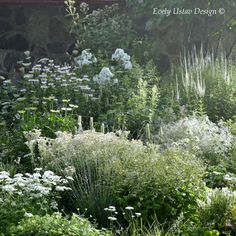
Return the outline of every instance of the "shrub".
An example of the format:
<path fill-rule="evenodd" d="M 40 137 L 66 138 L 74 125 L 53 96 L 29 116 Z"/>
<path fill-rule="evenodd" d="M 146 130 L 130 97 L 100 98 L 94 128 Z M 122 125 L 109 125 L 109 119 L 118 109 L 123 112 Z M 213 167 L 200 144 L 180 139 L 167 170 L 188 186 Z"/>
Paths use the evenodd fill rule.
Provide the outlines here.
<path fill-rule="evenodd" d="M 219 189 L 215 188 L 217 189 L 211 190 L 209 188 L 209 191 L 205 201 L 198 201 L 199 209 L 199 228 L 204 229 L 215 229 L 223 233 L 228 232 L 226 231 L 233 233 L 231 234 L 235 234 L 236 214 L 235 210 L 236 204 L 235 192 L 233 192 L 226 188 Z"/>
<path fill-rule="evenodd" d="M 25 235 L 44 236 L 48 235 L 57 236 L 61 235 L 61 236 L 65 235 L 78 236 L 105 236 L 112 235 L 110 232 L 106 231 L 97 230 L 90 224 L 88 220 L 82 218 L 75 214 L 70 218 L 63 217 L 60 213 L 55 213 L 51 215 L 40 216 L 36 215 L 23 219 L 18 226 L 11 227 L 11 235 Z"/>
<path fill-rule="evenodd" d="M 228 128 L 223 125 L 222 123 L 216 124 L 210 121 L 207 116 L 200 117 L 200 116 L 193 115 L 188 117 L 183 118 L 176 122 L 170 123 L 162 126 L 161 129 L 160 135 L 157 136 L 157 138 L 164 147 L 169 147 L 173 146 L 178 147 L 181 149 L 193 151 L 202 155 L 207 154 L 221 154 L 219 155 L 225 154 L 232 148 L 234 137 L 231 133 Z"/>
<path fill-rule="evenodd" d="M 50 171 L 46 171 L 42 174 L 40 174 L 40 169 L 36 169 L 33 174 L 26 173 L 25 175 L 19 173 L 15 175 L 12 179 L 9 173 L 4 171 L 0 172 L 0 219 L 1 217 L 0 226 L 0 232 L 7 233 L 10 226 L 15 225 L 26 215 L 36 214 L 43 215 L 49 213 L 58 209 L 58 206 L 56 200 L 61 194 L 59 193 L 69 189 L 68 187 L 64 186 L 68 181 L 56 175 Z"/>
<path fill-rule="evenodd" d="M 85 3 L 81 3 L 77 12 L 76 7 L 75 1 L 70 1 L 65 2 L 67 6 L 66 10 L 67 10 L 68 15 L 71 19 L 71 31 L 79 41 L 78 50 L 80 51 L 85 48 L 90 48 L 94 52 L 98 52 L 100 48 L 104 49 L 106 54 L 108 55 L 113 52 L 117 48 L 122 48 L 132 53 L 134 47 L 134 43 L 137 38 L 137 34 L 132 27 L 132 23 L 129 17 L 122 12 L 118 5 L 106 6 L 102 9 L 90 10 L 88 5 Z"/>
<path fill-rule="evenodd" d="M 159 153 L 156 146 L 152 147 L 144 146 L 141 141 L 131 141 L 117 136 L 113 133 L 106 134 L 86 131 L 76 135 L 65 133 L 58 133 L 57 139 L 45 139 L 43 136 L 32 141 L 37 142 L 40 155 L 42 159 L 42 163 L 60 173 L 64 173 L 72 172 L 74 181 L 71 186 L 72 190 L 71 195 L 74 207 L 82 209 L 87 208 L 89 213 L 101 223 L 105 219 L 103 209 L 112 204 L 125 208 L 128 204 L 134 206 L 136 210 L 141 212 L 145 220 L 157 214 L 158 220 L 162 221 L 175 219 L 182 211 L 188 215 L 194 208 L 195 200 L 200 195 L 203 185 L 202 178 L 204 174 L 204 168 L 200 160 L 197 160 L 193 155 L 182 152 L 170 151 L 163 153 Z"/>

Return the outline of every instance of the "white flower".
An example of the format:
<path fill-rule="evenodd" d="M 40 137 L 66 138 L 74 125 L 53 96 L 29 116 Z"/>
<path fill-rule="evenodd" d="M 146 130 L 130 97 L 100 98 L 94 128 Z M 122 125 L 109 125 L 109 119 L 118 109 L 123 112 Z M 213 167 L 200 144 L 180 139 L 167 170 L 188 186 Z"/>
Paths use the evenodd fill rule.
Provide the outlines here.
<path fill-rule="evenodd" d="M 124 61 L 128 61 L 130 60 L 130 56 L 126 53 L 125 53 L 123 49 L 119 48 L 115 49 L 117 50 L 112 54 L 112 60 L 115 61 L 120 61 L 118 60 Z"/>
<path fill-rule="evenodd" d="M 25 51 L 24 53 L 26 57 L 30 57 L 30 51 Z"/>
<path fill-rule="evenodd" d="M 33 74 L 25 74 L 24 77 L 26 79 L 32 79 L 33 78 Z"/>
<path fill-rule="evenodd" d="M 128 70 L 132 69 L 132 63 L 129 61 L 125 61 L 123 65 L 124 65 L 124 69 Z"/>
<path fill-rule="evenodd" d="M 125 207 L 126 210 L 134 210 L 134 208 L 130 206 Z"/>
<path fill-rule="evenodd" d="M 189 117 L 186 117 L 174 123 L 170 123 L 162 126 L 163 135 L 158 138 L 164 147 L 173 147 L 175 143 L 176 147 L 193 150 L 197 151 L 199 153 L 210 153 L 223 154 L 227 152 L 231 147 L 233 143 L 234 137 L 230 132 L 228 128 L 219 123 L 218 125 L 210 121 L 208 117 L 199 117 L 194 115 Z"/>
<path fill-rule="evenodd" d="M 98 76 L 99 77 L 94 77 L 93 80 L 96 81 L 96 79 L 98 83 L 104 83 L 110 81 L 110 79 L 114 76 L 113 74 L 108 67 L 103 67 Z"/>
<path fill-rule="evenodd" d="M 113 206 L 109 206 L 108 211 L 113 212 L 117 211 L 115 210 L 117 209 Z"/>
<path fill-rule="evenodd" d="M 112 55 L 112 60 L 115 61 L 121 61 L 124 67 L 124 69 L 128 70 L 132 69 L 132 64 L 130 60 L 130 56 L 126 53 L 125 53 L 123 49 L 119 48 L 117 48 L 115 52 Z"/>
<path fill-rule="evenodd" d="M 45 178 L 47 178 L 54 175 L 54 172 L 50 171 L 45 171 L 42 177 Z"/>
<path fill-rule="evenodd" d="M 34 214 L 25 212 L 24 216 L 29 218 L 32 217 L 34 216 L 32 215 Z"/>
<path fill-rule="evenodd" d="M 98 82 L 99 81 L 99 77 L 100 76 L 97 75 L 93 76 L 93 80 L 94 82 Z"/>
<path fill-rule="evenodd" d="M 89 5 L 87 3 L 83 2 L 80 4 L 80 10 L 85 13 L 89 10 Z"/>
<path fill-rule="evenodd" d="M 95 56 L 91 53 L 90 54 L 89 49 L 86 49 L 82 51 L 81 55 L 74 59 L 77 64 L 79 67 L 83 67 L 85 65 L 89 65 L 97 62 L 97 60 Z"/>
<path fill-rule="evenodd" d="M 51 204 L 52 209 L 56 209 L 57 210 L 58 209 L 58 205 L 56 201 L 52 201 Z"/>
<path fill-rule="evenodd" d="M 15 186 L 8 184 L 10 185 L 6 185 L 2 186 L 2 190 L 8 192 L 15 192 L 16 190 L 17 189 L 13 187 Z"/>
<path fill-rule="evenodd" d="M 134 214 L 138 217 L 142 216 L 140 215 L 142 214 L 137 212 Z"/>
<path fill-rule="evenodd" d="M 74 181 L 73 177 L 69 176 L 65 178 L 72 181 Z"/>
<path fill-rule="evenodd" d="M 14 178 L 19 178 L 23 177 L 23 174 L 19 173 L 17 174 L 16 175 L 15 173 Z"/>
<path fill-rule="evenodd" d="M 32 175 L 34 176 L 32 177 L 37 179 L 41 177 L 41 174 L 39 173 L 35 173 Z"/>
<path fill-rule="evenodd" d="M 8 179 L 10 175 L 8 172 L 3 171 L 1 172 L 0 173 L 0 180 L 2 179 L 5 180 L 3 179 Z"/>
<path fill-rule="evenodd" d="M 110 216 L 109 218 L 108 216 L 108 220 L 112 221 L 116 221 L 118 219 L 115 217 Z"/>

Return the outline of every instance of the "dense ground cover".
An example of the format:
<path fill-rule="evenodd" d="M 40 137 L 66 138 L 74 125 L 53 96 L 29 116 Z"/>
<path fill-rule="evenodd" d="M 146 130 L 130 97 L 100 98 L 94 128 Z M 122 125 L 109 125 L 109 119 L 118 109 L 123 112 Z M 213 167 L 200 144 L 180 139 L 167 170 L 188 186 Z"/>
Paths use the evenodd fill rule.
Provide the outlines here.
<path fill-rule="evenodd" d="M 90 12 L 86 4 L 80 4 L 80 18 L 72 1 L 66 1 L 68 14 L 73 18 L 72 32 L 78 40 L 67 64 L 56 65 L 50 58 L 33 59 L 28 51 L 24 53 L 24 58 L 19 63 L 20 73 L 17 82 L 1 77 L 0 100 L 0 235 L 151 235 L 235 235 L 236 229 L 236 64 L 223 54 L 218 58 L 212 53 L 203 53 L 203 49 L 192 51 L 181 58 L 181 62 L 177 64 L 171 74 L 160 74 L 154 63 L 140 55 L 139 37 L 132 25 L 132 19 L 120 12 L 114 6 Z M 152 38 L 147 38 L 142 45 L 149 44 Z M 128 31 L 130 37 L 124 37 Z"/>

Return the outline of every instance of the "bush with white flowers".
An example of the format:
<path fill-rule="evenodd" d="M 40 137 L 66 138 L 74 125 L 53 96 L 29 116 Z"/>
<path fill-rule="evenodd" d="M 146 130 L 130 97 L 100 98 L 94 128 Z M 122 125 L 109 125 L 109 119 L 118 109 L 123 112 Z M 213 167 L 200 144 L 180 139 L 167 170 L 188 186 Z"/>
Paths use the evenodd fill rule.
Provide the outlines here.
<path fill-rule="evenodd" d="M 216 124 L 210 121 L 207 116 L 201 117 L 195 115 L 188 117 L 186 117 L 176 122 L 163 125 L 160 130 L 161 131 L 157 137 L 158 141 L 165 147 L 174 147 L 183 149 L 194 150 L 201 153 L 224 154 L 228 152 L 232 146 L 234 140 L 234 136 L 230 133 L 229 129 L 222 124 L 223 123 Z"/>
<path fill-rule="evenodd" d="M 155 145 L 147 146 L 142 144 L 141 140 L 127 140 L 127 132 L 107 133 L 96 132 L 89 130 L 74 135 L 66 132 L 56 132 L 57 137 L 53 139 L 46 138 L 41 136 L 34 139 L 28 139 L 29 147 L 37 141 L 38 153 L 40 156 L 40 162 L 57 173 L 64 175 L 70 172 L 70 174 L 75 180 L 69 183 L 72 190 L 68 192 L 73 206 L 83 211 L 87 208 L 87 214 L 91 214 L 98 222 L 102 222 L 105 218 L 103 209 L 113 203 L 122 208 L 127 207 L 126 210 L 132 210 L 133 207 L 141 212 L 146 219 L 156 211 L 161 213 L 156 217 L 162 221 L 166 220 L 165 216 L 172 219 L 178 215 L 177 210 L 174 214 L 168 204 L 179 209 L 179 211 L 188 211 L 188 206 L 195 203 L 195 198 L 202 191 L 203 183 L 202 178 L 205 173 L 202 161 L 191 154 L 174 150 L 163 153 L 160 153 Z M 172 199 L 164 199 L 169 195 Z M 112 206 L 109 210 L 115 210 Z"/>
<path fill-rule="evenodd" d="M 23 175 L 24 174 L 19 173 L 11 177 L 9 172 L 4 171 L 0 172 L 0 219 L 1 217 L 0 226 L 0 231 L 2 232 L 6 231 L 10 224 L 18 224 L 18 221 L 24 217 L 30 217 L 35 214 L 39 215 L 43 215 L 58 210 L 58 204 L 56 200 L 60 197 L 61 192 L 70 190 L 70 188 L 66 186 L 68 181 L 72 181 L 71 178 L 66 179 L 54 174 L 52 171 L 48 171 L 42 172 L 42 168 L 36 168 L 32 174 L 27 173 Z"/>

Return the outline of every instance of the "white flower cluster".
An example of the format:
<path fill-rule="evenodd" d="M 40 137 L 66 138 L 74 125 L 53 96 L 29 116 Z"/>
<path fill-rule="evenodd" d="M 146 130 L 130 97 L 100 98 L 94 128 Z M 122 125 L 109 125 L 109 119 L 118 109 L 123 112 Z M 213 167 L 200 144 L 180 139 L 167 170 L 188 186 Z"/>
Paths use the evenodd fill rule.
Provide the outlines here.
<path fill-rule="evenodd" d="M 68 180 L 66 179 L 61 178 L 60 176 L 56 175 L 51 171 L 45 171 L 45 172 L 41 174 L 41 168 L 36 168 L 34 173 L 32 174 L 27 173 L 24 175 L 19 173 L 15 175 L 11 178 L 9 173 L 4 171 L 0 172 L 0 189 L 4 192 L 10 193 L 11 194 L 15 194 L 19 196 L 26 196 L 30 198 L 39 198 L 50 195 L 54 190 L 57 191 L 61 191 L 70 190 L 70 188 L 63 185 L 68 184 Z"/>
<path fill-rule="evenodd" d="M 96 58 L 89 50 L 90 49 L 86 49 L 82 51 L 81 55 L 75 58 L 74 59 L 74 60 L 76 63 L 80 68 L 84 66 L 85 65 L 90 65 L 94 63 L 97 63 L 97 59 Z"/>
<path fill-rule="evenodd" d="M 161 135 L 159 135 L 158 139 L 164 147 L 178 147 L 193 150 L 197 150 L 201 153 L 208 153 L 223 154 L 227 152 L 232 146 L 235 137 L 231 134 L 228 128 L 219 123 L 218 125 L 210 121 L 207 116 L 203 117 L 198 117 L 195 115 L 188 117 L 184 118 L 174 123 L 167 124 L 162 126 L 161 129 L 162 130 Z"/>
<path fill-rule="evenodd" d="M 115 52 L 112 55 L 112 60 L 115 61 L 121 61 L 124 68 L 124 69 L 128 70 L 132 69 L 132 64 L 130 60 L 130 56 L 126 53 L 125 53 L 123 49 L 119 48 L 117 48 Z"/>
<path fill-rule="evenodd" d="M 113 76 L 114 76 L 113 74 L 108 67 L 103 67 L 99 74 L 100 75 L 96 75 L 93 77 L 93 81 L 99 83 L 99 84 L 103 84 L 110 81 Z"/>
<path fill-rule="evenodd" d="M 89 5 L 85 2 L 82 2 L 80 5 L 80 11 L 86 14 L 89 9 Z"/>

